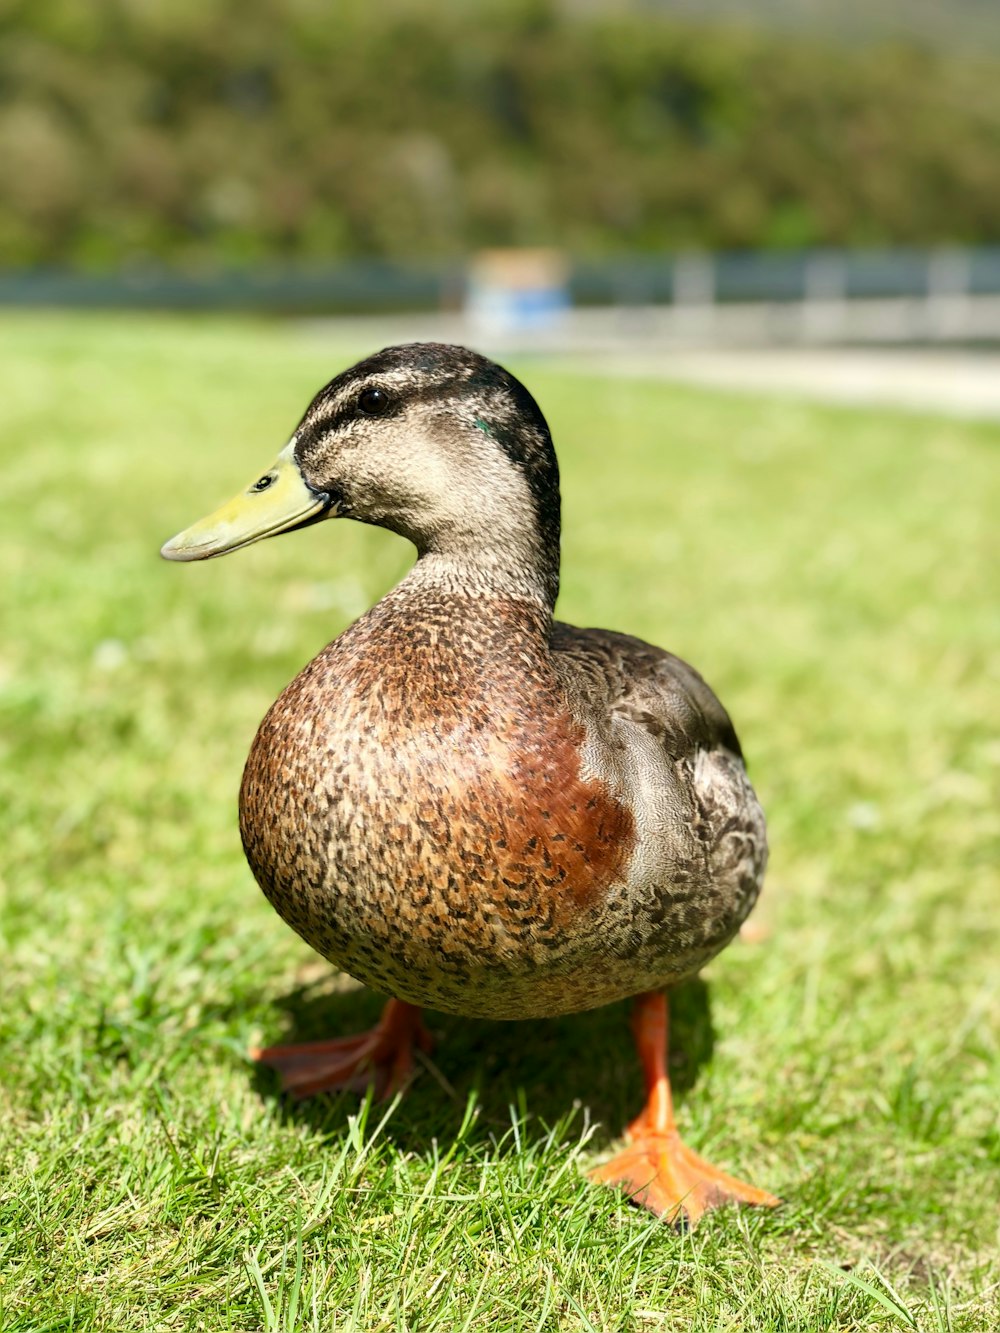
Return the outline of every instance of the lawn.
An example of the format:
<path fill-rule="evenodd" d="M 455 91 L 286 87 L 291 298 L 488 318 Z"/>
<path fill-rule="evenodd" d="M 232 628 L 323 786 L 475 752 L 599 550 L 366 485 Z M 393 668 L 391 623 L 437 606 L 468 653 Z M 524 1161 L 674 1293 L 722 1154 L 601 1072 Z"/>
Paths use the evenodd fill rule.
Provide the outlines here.
<path fill-rule="evenodd" d="M 281 923 L 256 889 L 240 850 L 234 807 L 243 761 L 259 718 L 290 676 L 404 572 L 412 553 L 402 540 L 352 524 L 322 525 L 203 566 L 166 566 L 159 543 L 254 476 L 283 445 L 313 389 L 369 347 L 331 346 L 318 332 L 261 323 L 7 314 L 0 323 L 0 581 L 0 834 L 3 906 L 0 928 L 0 1328 L 6 1330 L 622 1330 L 988 1330 L 1000 1327 L 997 922 L 998 631 L 996 588 L 1000 426 L 719 395 L 516 363 L 553 425 L 565 480 L 563 619 L 629 630 L 688 657 L 714 684 L 734 716 L 771 824 L 772 864 L 752 929 L 676 997 L 673 1065 L 681 1126 L 693 1147 L 786 1200 L 775 1213 L 723 1210 L 682 1234 L 583 1180 L 639 1106 L 641 1087 L 623 1005 L 547 1024 L 491 1024 L 430 1015 L 438 1046 L 402 1102 L 388 1106 L 343 1096 L 290 1107 L 245 1056 L 255 1042 L 346 1033 L 372 1021 L 381 1001 L 335 974 Z"/>

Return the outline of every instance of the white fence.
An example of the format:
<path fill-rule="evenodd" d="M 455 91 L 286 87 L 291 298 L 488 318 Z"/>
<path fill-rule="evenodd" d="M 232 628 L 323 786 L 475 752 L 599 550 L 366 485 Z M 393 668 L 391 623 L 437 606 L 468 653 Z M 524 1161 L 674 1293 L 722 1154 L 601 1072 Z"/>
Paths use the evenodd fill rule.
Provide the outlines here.
<path fill-rule="evenodd" d="M 574 284 L 578 297 L 609 300 L 618 321 L 639 336 L 643 331 L 658 340 L 688 344 L 789 344 L 794 345 L 1000 342 L 1000 250 L 948 249 L 923 252 L 818 252 L 803 254 L 683 255 L 656 267 L 646 260 L 578 272 Z M 591 323 L 595 332 L 603 321 L 597 310 L 583 311 L 577 327 Z"/>

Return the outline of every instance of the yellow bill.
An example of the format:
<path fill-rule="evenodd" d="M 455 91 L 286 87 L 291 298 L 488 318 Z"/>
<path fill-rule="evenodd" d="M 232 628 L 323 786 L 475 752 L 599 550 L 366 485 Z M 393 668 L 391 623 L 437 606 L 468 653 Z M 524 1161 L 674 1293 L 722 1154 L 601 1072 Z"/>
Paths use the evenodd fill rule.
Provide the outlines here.
<path fill-rule="evenodd" d="M 170 539 L 160 550 L 164 558 L 175 561 L 193 561 L 219 556 L 303 524 L 322 515 L 330 506 L 330 496 L 308 487 L 294 457 L 294 446 L 291 442 L 278 456 L 271 468 L 243 491 L 213 512 Z"/>

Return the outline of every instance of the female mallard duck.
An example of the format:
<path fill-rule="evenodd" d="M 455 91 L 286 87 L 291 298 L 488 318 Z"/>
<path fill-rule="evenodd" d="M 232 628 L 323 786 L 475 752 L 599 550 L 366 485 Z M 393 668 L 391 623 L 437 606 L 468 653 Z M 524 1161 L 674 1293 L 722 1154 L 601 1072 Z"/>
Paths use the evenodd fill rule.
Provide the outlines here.
<path fill-rule="evenodd" d="M 385 349 L 336 377 L 317 394 L 274 466 L 228 504 L 167 542 L 161 553 L 173 561 L 204 560 L 324 518 L 348 517 L 390 529 L 415 543 L 419 559 L 400 584 L 313 660 L 271 707 L 251 748 L 240 795 L 240 833 L 253 874 L 280 915 L 324 958 L 390 998 L 376 1028 L 360 1037 L 259 1050 L 255 1057 L 281 1071 L 285 1087 L 298 1097 L 377 1079 L 392 1089 L 406 1081 L 414 1046 L 429 1048 L 420 1007 L 491 1019 L 537 1019 L 588 1009 L 635 995 L 634 1030 L 648 1091 L 647 1107 L 629 1129 L 629 1147 L 592 1176 L 619 1185 L 654 1212 L 696 1221 L 707 1207 L 730 1199 L 774 1205 L 775 1197 L 718 1171 L 681 1143 L 675 1126 L 667 1070 L 667 987 L 694 975 L 733 938 L 758 896 L 766 859 L 765 826 L 728 715 L 700 676 L 680 659 L 632 637 L 553 621 L 559 568 L 560 506 L 557 463 L 547 425 L 531 394 L 504 369 L 462 347 L 417 343 Z"/>

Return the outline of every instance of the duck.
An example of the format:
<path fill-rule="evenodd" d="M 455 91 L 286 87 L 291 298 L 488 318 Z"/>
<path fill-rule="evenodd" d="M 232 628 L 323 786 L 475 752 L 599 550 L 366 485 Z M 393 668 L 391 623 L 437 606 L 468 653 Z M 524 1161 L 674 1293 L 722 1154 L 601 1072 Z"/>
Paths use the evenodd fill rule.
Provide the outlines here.
<path fill-rule="evenodd" d="M 255 879 L 280 916 L 324 959 L 388 999 L 376 1027 L 358 1035 L 253 1050 L 294 1098 L 374 1084 L 386 1096 L 406 1088 L 418 1053 L 433 1046 L 422 1010 L 492 1020 L 538 1020 L 631 1000 L 633 1032 L 647 1097 L 619 1152 L 589 1174 L 676 1225 L 695 1225 L 707 1209 L 728 1202 L 774 1207 L 778 1198 L 711 1165 L 680 1138 L 668 1073 L 668 991 L 696 974 L 736 936 L 761 890 L 767 857 L 766 824 L 728 714 L 699 673 L 679 658 L 626 633 L 567 625 L 554 618 L 560 571 L 560 473 L 549 427 L 530 390 L 500 365 L 465 347 L 428 342 L 386 347 L 338 374 L 317 393 L 273 465 L 230 501 L 166 542 L 161 554 L 178 563 L 216 558 L 272 536 L 337 518 L 378 525 L 411 541 L 417 558 L 401 582 L 319 653 L 285 689 L 260 724 L 246 763 L 238 804 L 242 846 Z"/>

